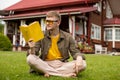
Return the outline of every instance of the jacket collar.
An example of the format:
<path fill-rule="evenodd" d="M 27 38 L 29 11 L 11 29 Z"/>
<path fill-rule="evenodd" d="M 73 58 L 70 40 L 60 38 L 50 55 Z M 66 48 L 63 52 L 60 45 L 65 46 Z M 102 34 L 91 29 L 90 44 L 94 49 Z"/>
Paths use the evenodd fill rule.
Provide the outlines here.
<path fill-rule="evenodd" d="M 64 39 L 65 38 L 64 33 L 65 32 L 61 30 L 59 31 L 60 35 L 60 39 Z M 51 38 L 48 30 L 47 32 L 46 30 L 45 35 L 46 37 Z"/>

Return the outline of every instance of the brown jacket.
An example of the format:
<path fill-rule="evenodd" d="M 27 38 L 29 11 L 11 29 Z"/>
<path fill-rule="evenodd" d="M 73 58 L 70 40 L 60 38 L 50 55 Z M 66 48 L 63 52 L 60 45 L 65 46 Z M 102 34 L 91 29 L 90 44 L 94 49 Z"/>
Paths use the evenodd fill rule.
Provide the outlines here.
<path fill-rule="evenodd" d="M 73 59 L 77 59 L 75 58 L 79 55 L 82 56 L 83 59 L 86 59 L 84 57 L 76 47 L 75 45 L 75 41 L 70 34 L 61 30 L 60 31 L 60 37 L 57 43 L 58 45 L 58 47 L 61 53 L 63 58 L 60 60 L 64 62 L 67 61 L 67 58 L 68 60 L 70 56 L 69 53 L 72 55 Z M 41 51 L 40 54 L 41 52 L 40 57 L 43 61 L 44 60 L 46 59 L 46 56 L 51 45 L 51 40 L 48 30 L 47 32 L 46 30 L 44 39 L 37 42 L 36 41 L 35 48 L 35 54 L 38 55 L 39 55 L 39 51 Z"/>

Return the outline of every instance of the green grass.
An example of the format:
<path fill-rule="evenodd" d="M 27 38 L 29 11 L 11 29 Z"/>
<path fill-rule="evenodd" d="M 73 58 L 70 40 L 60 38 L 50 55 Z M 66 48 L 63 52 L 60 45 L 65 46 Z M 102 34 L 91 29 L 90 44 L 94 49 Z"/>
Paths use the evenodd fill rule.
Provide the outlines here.
<path fill-rule="evenodd" d="M 52 76 L 49 78 L 43 77 L 42 75 L 36 74 L 29 74 L 29 67 L 26 62 L 26 56 L 25 52 L 12 52 L 0 51 L 0 80 L 120 80 L 120 56 L 101 55 L 86 54 L 85 57 L 86 55 L 87 61 L 86 59 L 87 63 L 87 67 L 85 71 L 81 72 L 78 76 L 78 78 L 65 78 Z"/>

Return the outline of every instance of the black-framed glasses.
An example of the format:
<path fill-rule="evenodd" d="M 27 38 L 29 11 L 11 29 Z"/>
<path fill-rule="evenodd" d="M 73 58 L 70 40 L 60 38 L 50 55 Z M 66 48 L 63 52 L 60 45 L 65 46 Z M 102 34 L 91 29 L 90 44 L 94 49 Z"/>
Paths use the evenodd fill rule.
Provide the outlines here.
<path fill-rule="evenodd" d="M 58 22 L 58 20 L 46 20 L 46 23 L 53 24 L 54 22 Z"/>

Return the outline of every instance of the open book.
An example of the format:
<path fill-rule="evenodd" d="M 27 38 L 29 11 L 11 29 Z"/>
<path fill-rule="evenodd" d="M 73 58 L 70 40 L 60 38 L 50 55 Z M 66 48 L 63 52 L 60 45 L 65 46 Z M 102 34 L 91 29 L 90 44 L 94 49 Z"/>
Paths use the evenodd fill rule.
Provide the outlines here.
<path fill-rule="evenodd" d="M 41 29 L 41 27 L 38 21 L 34 21 L 36 22 L 32 22 L 31 24 L 27 25 L 21 25 L 20 27 L 20 31 L 21 31 L 24 38 L 27 43 L 30 39 L 33 39 L 33 42 L 38 42 L 36 41 L 40 40 L 44 38 L 44 35 Z"/>

